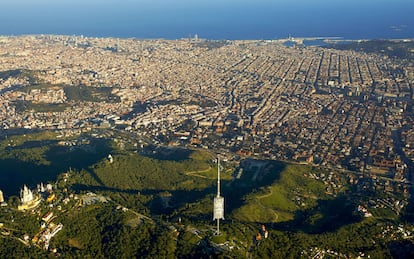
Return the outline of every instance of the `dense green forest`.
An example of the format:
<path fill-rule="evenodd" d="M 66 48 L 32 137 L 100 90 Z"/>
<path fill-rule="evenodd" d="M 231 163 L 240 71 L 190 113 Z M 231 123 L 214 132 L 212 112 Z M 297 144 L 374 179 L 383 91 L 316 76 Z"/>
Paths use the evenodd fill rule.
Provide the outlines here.
<path fill-rule="evenodd" d="M 373 217 L 365 217 L 355 209 L 358 205 L 380 197 L 387 198 L 387 194 L 378 190 L 366 191 L 362 197 L 355 186 L 349 185 L 346 177 L 338 177 L 320 168 L 316 167 L 249 158 L 222 161 L 222 195 L 225 199 L 225 218 L 222 222 L 220 235 L 216 235 L 216 225 L 212 218 L 212 205 L 216 190 L 217 163 L 215 159 L 216 154 L 203 150 L 192 150 L 180 148 L 148 146 L 138 150 L 128 136 L 105 131 L 92 134 L 83 134 L 59 140 L 54 132 L 29 132 L 6 136 L 0 141 L 1 189 L 10 205 L 0 208 L 0 258 L 39 258 L 59 256 L 65 258 L 241 258 L 285 258 L 312 257 L 322 252 L 328 257 L 345 256 L 349 257 L 366 256 L 373 258 L 409 258 L 412 254 L 413 242 L 406 234 L 414 230 L 411 224 L 404 219 L 404 214 L 398 215 L 388 208 L 372 208 Z M 17 211 L 18 199 L 18 190 L 24 183 L 32 187 L 41 182 L 53 182 L 55 199 L 49 202 L 43 201 L 38 208 L 25 212 Z M 26 235 L 31 239 L 41 231 L 42 216 L 49 212 L 54 212 L 53 222 L 62 224 L 64 228 L 50 241 L 49 250 L 44 250 L 40 245 L 27 245 L 22 238 Z M 337 177 L 335 184 L 342 186 L 335 192 L 329 192 L 325 180 Z M 268 238 L 257 238 L 258 233 L 264 234 L 263 226 L 268 232 Z"/>

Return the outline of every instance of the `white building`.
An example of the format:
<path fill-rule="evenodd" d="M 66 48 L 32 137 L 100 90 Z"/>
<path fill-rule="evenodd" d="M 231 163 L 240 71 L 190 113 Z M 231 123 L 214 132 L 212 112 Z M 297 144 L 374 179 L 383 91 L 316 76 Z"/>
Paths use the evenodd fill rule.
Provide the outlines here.
<path fill-rule="evenodd" d="M 34 200 L 34 197 L 32 192 L 25 184 L 22 190 L 21 188 L 20 195 L 20 197 L 22 204 L 26 204 Z"/>

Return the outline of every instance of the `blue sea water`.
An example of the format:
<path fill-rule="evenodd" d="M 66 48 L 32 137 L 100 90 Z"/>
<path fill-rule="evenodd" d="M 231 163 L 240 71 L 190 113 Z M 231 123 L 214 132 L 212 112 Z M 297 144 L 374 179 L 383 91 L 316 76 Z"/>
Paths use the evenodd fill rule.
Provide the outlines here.
<path fill-rule="evenodd" d="M 285 38 L 291 35 L 295 37 L 312 37 L 316 36 L 333 37 L 343 37 L 347 39 L 414 38 L 414 1 L 410 0 L 247 0 L 59 0 L 2 0 L 0 7 L 0 35 L 43 34 L 62 34 L 104 37 L 164 38 L 173 39 L 186 37 L 197 34 L 202 38 L 215 39 L 266 39 Z"/>

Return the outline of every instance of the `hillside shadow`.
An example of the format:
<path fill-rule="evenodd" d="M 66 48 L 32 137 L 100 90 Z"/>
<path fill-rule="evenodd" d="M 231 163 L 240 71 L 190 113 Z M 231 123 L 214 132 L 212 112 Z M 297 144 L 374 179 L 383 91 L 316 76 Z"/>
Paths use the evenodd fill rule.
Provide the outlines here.
<path fill-rule="evenodd" d="M 162 192 L 153 200 L 147 204 L 152 214 L 160 215 L 161 214 L 170 215 L 177 209 L 184 207 L 188 204 L 194 203 L 210 195 L 214 190 L 213 186 L 202 190 L 195 190 L 187 191 L 185 190 L 167 191 L 172 194 L 170 198 L 166 197 L 168 201 L 167 205 L 164 197 L 162 197 Z"/>
<path fill-rule="evenodd" d="M 355 205 L 348 201 L 345 196 L 339 196 L 332 200 L 318 200 L 317 205 L 314 207 L 309 209 L 296 211 L 294 219 L 290 221 L 273 224 L 274 228 L 280 230 L 285 231 L 304 232 L 310 234 L 318 234 L 328 232 L 333 232 L 344 226 L 362 221 L 362 216 L 357 213 Z"/>
<path fill-rule="evenodd" d="M 20 150 L 34 148 L 40 148 L 46 146 L 56 145 L 59 142 L 55 140 L 40 140 L 38 141 L 27 141 L 22 144 L 18 146 L 14 146 L 6 147 L 5 151 Z"/>
<path fill-rule="evenodd" d="M 411 224 L 414 224 L 414 203 L 413 198 L 410 198 L 408 201 L 408 205 L 404 208 L 400 217 L 401 219 L 402 220 Z"/>
<path fill-rule="evenodd" d="M 201 199 L 213 191 L 214 188 L 210 187 L 202 190 L 170 190 L 156 189 L 158 190 L 144 189 L 141 190 L 137 189 L 124 189 L 102 186 L 96 186 L 81 184 L 72 184 L 72 189 L 78 192 L 102 192 L 119 193 L 123 193 L 133 195 L 140 195 L 153 196 L 154 198 L 149 201 L 145 206 L 149 208 L 151 214 L 156 215 L 164 214 L 165 215 L 169 215 L 176 209 L 187 204 L 195 202 Z M 163 195 L 166 193 L 170 194 L 167 196 Z M 166 204 L 166 197 L 168 200 L 168 204 Z"/>
<path fill-rule="evenodd" d="M 94 172 L 95 171 L 90 169 L 90 168 L 84 168 L 83 170 L 90 174 L 93 179 L 101 186 L 104 186 L 105 185 L 102 181 L 100 177 Z"/>
<path fill-rule="evenodd" d="M 42 155 L 49 164 L 41 164 L 37 161 L 24 161 L 18 158 L 9 158 L 0 160 L 0 188 L 6 196 L 18 195 L 21 187 L 25 184 L 32 188 L 41 182 L 55 181 L 58 175 L 70 169 L 70 168 L 79 170 L 84 169 L 91 174 L 91 175 L 98 183 L 102 183 L 98 177 L 90 170 L 87 170 L 88 167 L 105 158 L 112 151 L 108 140 L 94 139 L 88 145 L 70 146 L 60 146 L 56 145 L 57 141 L 30 141 L 8 150 L 9 153 L 13 150 L 19 150 L 43 147 L 47 145 L 48 149 Z"/>
<path fill-rule="evenodd" d="M 25 184 L 33 188 L 37 183 L 51 181 L 55 181 L 57 176 L 60 172 L 54 169 L 47 165 L 39 165 L 33 162 L 27 162 L 17 159 L 0 159 L 0 189 L 6 197 L 19 194 L 20 189 Z"/>
<path fill-rule="evenodd" d="M 115 188 L 104 186 L 93 186 L 81 184 L 76 184 L 71 187 L 77 191 L 108 192 L 134 194 L 140 193 L 142 195 L 151 195 L 155 197 L 145 205 L 149 207 L 151 214 L 163 214 L 167 215 L 172 213 L 174 210 L 206 198 L 211 198 L 211 210 L 212 212 L 213 200 L 217 192 L 217 187 L 215 184 L 209 187 L 199 190 L 174 190 L 154 189 L 156 190 L 147 189 L 137 190 Z M 233 182 L 229 181 L 222 181 L 222 196 L 225 197 L 225 206 L 226 214 L 231 212 L 235 209 L 239 208 L 244 202 L 244 196 L 261 187 L 269 185 L 278 179 L 284 168 L 282 163 L 270 161 L 263 161 L 267 165 L 258 173 L 262 173 L 253 181 L 250 180 L 256 173 L 253 168 L 248 169 L 244 176 L 243 176 L 238 180 Z M 169 193 L 170 197 L 163 198 L 159 195 L 164 192 Z M 243 166 L 247 166 L 257 160 L 249 160 L 250 162 L 243 164 Z M 165 206 L 165 199 L 167 198 L 169 206 Z M 208 216 L 211 216 L 209 212 Z"/>
<path fill-rule="evenodd" d="M 92 139 L 90 144 L 85 145 L 73 146 L 69 147 L 65 146 L 54 146 L 49 149 L 45 154 L 47 159 L 52 162 L 50 166 L 59 170 L 59 172 L 63 172 L 69 170 L 69 168 L 75 169 L 79 171 L 83 169 L 90 174 L 95 181 L 101 185 L 103 185 L 102 180 L 98 177 L 94 171 L 89 169 L 90 166 L 104 159 L 113 151 L 109 144 L 109 140 L 99 139 Z"/>
<path fill-rule="evenodd" d="M 235 180 L 228 182 L 223 182 L 221 192 L 223 197 L 225 197 L 225 212 L 231 214 L 236 209 L 240 208 L 245 202 L 245 196 L 260 189 L 260 188 L 271 185 L 276 181 L 280 179 L 280 175 L 284 170 L 286 166 L 284 163 L 277 161 L 260 160 L 250 159 L 245 159 L 240 163 L 240 167 L 235 171 Z"/>
<path fill-rule="evenodd" d="M 141 188 L 125 189 L 101 185 L 90 185 L 79 183 L 72 185 L 72 189 L 79 192 L 85 192 L 89 191 L 96 192 L 116 193 L 132 195 L 141 195 L 148 196 L 149 200 L 144 204 L 149 210 L 151 215 L 156 215 L 173 216 L 187 210 L 192 211 L 192 208 L 196 208 L 201 205 L 200 211 L 195 211 L 196 214 L 193 220 L 210 220 L 213 209 L 213 200 L 217 193 L 217 186 L 213 180 L 211 185 L 205 187 L 200 189 L 195 188 L 191 190 L 174 190 L 167 188 L 157 188 L 151 189 Z M 243 172 L 242 174 L 236 173 L 235 181 L 227 180 L 221 182 L 222 191 L 221 194 L 225 199 L 225 207 L 226 215 L 230 215 L 232 211 L 240 207 L 244 202 L 245 196 L 261 188 L 272 184 L 279 179 L 281 173 L 285 168 L 285 164 L 280 162 L 262 160 L 246 159 L 239 165 Z M 186 155 L 192 152 L 184 150 Z"/>
<path fill-rule="evenodd" d="M 146 112 L 147 110 L 147 103 L 144 103 L 140 101 L 136 101 L 138 102 L 135 102 L 132 108 L 132 111 L 122 116 L 122 119 L 127 120 L 132 118 L 138 115 Z"/>
<path fill-rule="evenodd" d="M 50 147 L 48 151 L 45 152 L 45 158 L 49 161 L 51 161 L 51 166 L 62 170 L 66 170 L 70 167 L 78 170 L 86 168 L 107 157 L 111 153 L 112 149 L 109 144 L 109 140 L 99 139 L 91 139 L 89 144 L 82 144 L 74 146 L 57 146 L 57 145 Z"/>
<path fill-rule="evenodd" d="M 387 244 L 389 250 L 393 258 L 398 258 L 402 259 L 409 258 L 414 258 L 414 244 L 412 240 L 404 240 L 402 241 L 392 241 Z"/>
<path fill-rule="evenodd" d="M 179 162 L 184 161 L 190 159 L 191 154 L 195 152 L 193 150 L 177 147 L 163 147 L 153 146 L 149 145 L 151 146 L 146 147 L 143 153 L 140 153 L 142 156 L 163 161 L 174 161 Z"/>
<path fill-rule="evenodd" d="M 111 192 L 118 193 L 135 194 L 133 195 L 140 193 L 146 195 L 156 194 L 156 191 L 149 191 L 145 193 L 142 192 L 144 191 L 132 189 L 123 189 L 110 187 L 102 186 L 91 185 L 81 184 L 77 183 L 72 185 L 72 189 L 78 192 L 86 192 L 90 191 L 91 192 Z"/>

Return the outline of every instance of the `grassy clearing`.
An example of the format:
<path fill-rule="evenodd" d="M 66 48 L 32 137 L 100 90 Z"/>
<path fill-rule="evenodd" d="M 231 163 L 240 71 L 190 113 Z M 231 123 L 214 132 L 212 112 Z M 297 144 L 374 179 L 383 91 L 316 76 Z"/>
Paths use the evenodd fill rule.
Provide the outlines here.
<path fill-rule="evenodd" d="M 64 112 L 66 109 L 72 107 L 68 104 L 62 103 L 56 103 L 58 104 L 52 103 L 35 103 L 27 101 L 15 101 L 14 104 L 18 112 L 30 111 L 32 110 L 36 112 Z"/>
<path fill-rule="evenodd" d="M 66 171 L 70 168 L 81 170 L 82 168 L 86 168 L 107 156 L 110 149 L 108 145 L 108 141 L 100 139 L 90 139 L 90 143 L 70 147 L 59 145 L 55 133 L 49 132 L 41 132 L 39 133 L 30 133 L 19 135 L 11 135 L 1 141 L 0 148 L 0 188 L 8 195 L 13 195 L 18 193 L 19 188 L 25 184 L 32 186 L 40 182 L 55 181 L 57 176 L 61 173 Z"/>
<path fill-rule="evenodd" d="M 206 157 L 200 152 L 194 152 L 190 159 L 180 161 L 168 160 L 161 160 L 136 154 L 119 154 L 113 155 L 113 163 L 110 163 L 106 158 L 92 166 L 90 169 L 101 181 L 103 186 L 123 190 L 183 190 L 202 189 L 211 185 L 212 181 L 208 177 L 214 169 L 210 167 L 208 161 L 200 160 Z M 190 176 L 186 172 L 192 172 L 196 175 L 206 174 L 206 177 L 196 177 Z"/>
<path fill-rule="evenodd" d="M 187 175 L 199 177 L 209 179 L 217 179 L 217 167 L 211 167 L 205 170 L 197 171 L 195 171 L 186 173 Z M 232 178 L 232 174 L 233 170 L 231 169 L 230 169 L 223 172 L 221 172 L 220 177 L 223 180 L 231 180 Z"/>
<path fill-rule="evenodd" d="M 392 210 L 385 208 L 370 208 L 369 210 L 375 218 L 390 219 L 394 220 L 398 219 L 398 217 Z"/>
<path fill-rule="evenodd" d="M 325 189 L 323 184 L 307 177 L 303 175 L 313 169 L 307 166 L 297 165 L 287 165 L 280 175 L 280 178 L 271 185 L 266 188 L 262 188 L 259 192 L 246 195 L 245 204 L 238 209 L 234 211 L 234 217 L 240 220 L 252 222 L 281 222 L 293 219 L 295 211 L 299 209 L 309 208 L 317 205 L 317 199 L 326 198 Z"/>
<path fill-rule="evenodd" d="M 8 136 L 7 138 L 0 142 L 0 150 L 2 150 L 9 146 L 20 146 L 24 144 L 26 142 L 39 141 L 52 140 L 56 140 L 56 138 L 57 134 L 53 132 L 47 131 L 42 131 L 44 132 L 26 134 L 22 135 L 16 135 Z"/>

